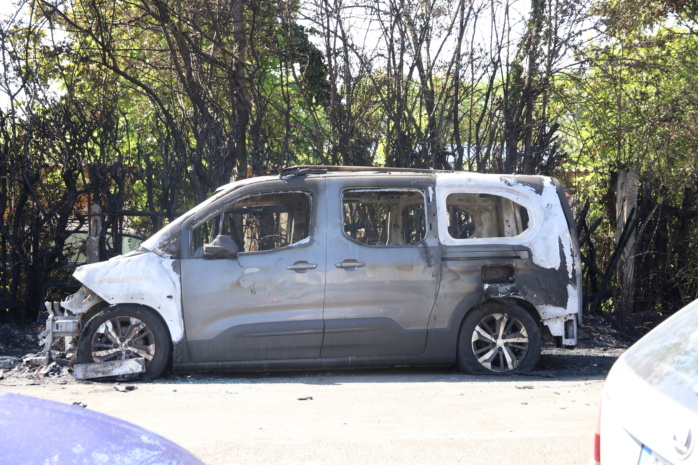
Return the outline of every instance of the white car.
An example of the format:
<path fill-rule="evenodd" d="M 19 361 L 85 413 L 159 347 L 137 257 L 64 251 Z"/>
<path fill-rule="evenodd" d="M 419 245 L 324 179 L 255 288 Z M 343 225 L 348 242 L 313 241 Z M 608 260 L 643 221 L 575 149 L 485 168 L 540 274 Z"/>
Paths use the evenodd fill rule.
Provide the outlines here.
<path fill-rule="evenodd" d="M 698 439 L 698 299 L 664 322 L 636 343 L 617 360 L 607 378 L 603 391 L 599 413 L 599 420 L 595 439 L 593 463 L 607 465 L 698 464 L 698 455 L 695 444 Z"/>

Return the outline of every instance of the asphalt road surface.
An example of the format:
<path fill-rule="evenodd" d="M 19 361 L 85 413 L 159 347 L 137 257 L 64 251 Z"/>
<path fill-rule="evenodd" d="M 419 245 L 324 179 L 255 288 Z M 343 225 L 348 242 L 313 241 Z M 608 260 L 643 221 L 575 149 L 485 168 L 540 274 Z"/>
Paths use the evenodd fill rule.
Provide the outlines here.
<path fill-rule="evenodd" d="M 117 417 L 144 427 L 176 442 L 209 464 L 472 464 L 559 465 L 586 464 L 591 456 L 593 434 L 601 388 L 607 369 L 615 358 L 579 359 L 581 370 L 546 369 L 544 356 L 542 369 L 530 376 L 500 377 L 467 376 L 448 369 L 417 369 L 239 375 L 173 375 L 150 383 L 120 383 L 119 387 L 136 386 L 129 392 L 116 391 L 114 382 L 83 382 L 67 381 L 31 383 L 24 380 L 5 379 L 0 385 L 2 390 L 69 403 L 80 402 L 90 409 Z M 36 425 L 50 434 L 60 434 L 61 425 Z M 566 364 L 558 358 L 547 358 L 551 364 Z"/>

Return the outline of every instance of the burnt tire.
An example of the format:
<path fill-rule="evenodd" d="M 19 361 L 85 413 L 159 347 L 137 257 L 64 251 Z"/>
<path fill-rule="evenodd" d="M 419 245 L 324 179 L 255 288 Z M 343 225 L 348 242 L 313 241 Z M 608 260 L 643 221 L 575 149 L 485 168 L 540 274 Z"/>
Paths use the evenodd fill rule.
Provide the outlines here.
<path fill-rule="evenodd" d="M 166 369 L 169 361 L 172 347 L 169 331 L 162 319 L 149 309 L 133 305 L 117 305 L 100 311 L 93 316 L 85 326 L 81 334 L 77 348 L 77 363 L 94 363 L 132 359 L 141 357 L 145 359 L 146 375 L 151 379 L 159 377 Z"/>
<path fill-rule="evenodd" d="M 541 335 L 539 327 L 533 317 L 521 307 L 500 303 L 491 303 L 470 311 L 461 325 L 458 342 L 458 366 L 464 372 L 474 374 L 516 374 L 530 371 L 536 364 L 540 356 L 541 344 Z"/>

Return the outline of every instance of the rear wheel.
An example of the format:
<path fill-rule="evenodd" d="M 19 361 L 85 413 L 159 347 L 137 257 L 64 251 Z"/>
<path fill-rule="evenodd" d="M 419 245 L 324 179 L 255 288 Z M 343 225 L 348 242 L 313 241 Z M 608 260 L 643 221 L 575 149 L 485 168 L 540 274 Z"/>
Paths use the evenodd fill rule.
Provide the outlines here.
<path fill-rule="evenodd" d="M 102 310 L 92 317 L 83 330 L 78 345 L 77 355 L 79 363 L 94 363 L 141 358 L 145 359 L 146 374 L 152 379 L 157 378 L 165 371 L 171 352 L 171 342 L 167 328 L 162 320 L 151 311 L 141 307 L 130 305 L 120 305 Z"/>
<path fill-rule="evenodd" d="M 458 344 L 458 363 L 461 370 L 468 373 L 483 374 L 489 373 L 514 374 L 529 371 L 534 367 L 540 356 L 541 339 L 540 330 L 533 317 L 525 310 L 517 306 L 498 303 L 491 303 L 480 308 L 472 310 L 462 323 Z"/>

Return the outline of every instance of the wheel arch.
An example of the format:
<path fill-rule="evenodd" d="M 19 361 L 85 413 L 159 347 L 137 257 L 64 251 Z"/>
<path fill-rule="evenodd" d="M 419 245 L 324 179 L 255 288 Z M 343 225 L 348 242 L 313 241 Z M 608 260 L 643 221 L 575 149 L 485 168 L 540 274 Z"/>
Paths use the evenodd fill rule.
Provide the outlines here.
<path fill-rule="evenodd" d="M 483 292 L 478 292 L 466 296 L 459 301 L 454 308 L 450 310 L 450 315 L 446 327 L 430 327 L 428 331 L 428 336 L 426 349 L 421 358 L 440 363 L 454 363 L 456 359 L 459 338 L 461 329 L 464 321 L 471 312 L 476 310 L 484 305 L 488 305 L 504 299 L 497 299 L 489 297 Z M 527 311 L 532 312 L 535 320 L 540 322 L 540 317 L 531 305 L 527 304 Z"/>
<path fill-rule="evenodd" d="M 156 310 L 146 305 L 125 302 L 121 303 L 110 304 L 107 302 L 103 301 L 89 309 L 85 314 L 80 314 L 81 318 L 81 334 L 84 327 L 94 316 L 103 311 L 126 307 L 135 307 L 145 311 L 153 315 L 167 328 L 167 332 L 171 342 L 172 340 L 172 336 L 170 328 L 163 316 Z"/>
<path fill-rule="evenodd" d="M 80 360 L 84 345 L 88 342 L 89 334 L 93 320 L 101 315 L 107 315 L 112 312 L 116 312 L 120 310 L 134 310 L 138 312 L 146 314 L 149 318 L 156 320 L 160 327 L 160 330 L 164 331 L 163 338 L 165 338 L 164 344 L 167 349 L 165 359 L 161 366 L 162 366 L 153 377 L 157 377 L 168 368 L 172 366 L 174 348 L 175 344 L 169 327 L 163 316 L 156 310 L 148 306 L 134 303 L 118 303 L 110 305 L 106 303 L 96 305 L 83 315 L 81 321 L 80 334 L 78 340 L 78 360 Z"/>
<path fill-rule="evenodd" d="M 170 337 L 170 341 L 172 341 L 172 336 L 170 328 L 165 319 L 161 313 L 155 309 L 149 306 L 136 303 L 128 303 L 119 303 L 108 305 L 107 309 L 117 308 L 134 307 L 149 313 L 160 321 L 164 325 L 167 330 L 168 336 Z"/>
<path fill-rule="evenodd" d="M 441 363 L 455 363 L 457 354 L 460 332 L 464 321 L 471 312 L 483 307 L 498 303 L 504 303 L 522 308 L 529 313 L 537 323 L 543 335 L 546 328 L 539 314 L 533 305 L 524 299 L 512 298 L 496 298 L 488 297 L 483 291 L 467 296 L 460 300 L 452 311 L 446 328 L 429 328 L 427 347 L 421 358 Z"/>
<path fill-rule="evenodd" d="M 152 252 L 119 257 L 105 262 L 101 262 L 80 266 L 73 275 L 90 294 L 95 296 L 111 305 L 132 304 L 150 307 L 164 319 L 173 342 L 178 342 L 184 338 L 184 325 L 181 301 L 181 284 L 180 261 L 160 256 Z M 80 301 L 70 305 L 80 314 L 82 305 Z M 63 305 L 63 307 L 73 311 L 69 306 Z M 73 294 L 77 297 L 85 297 Z"/>
<path fill-rule="evenodd" d="M 508 306 L 513 306 L 521 308 L 531 315 L 531 316 L 537 324 L 542 333 L 545 327 L 540 316 L 534 305 L 524 299 L 516 298 L 510 297 L 512 298 L 484 298 L 477 302 L 476 304 L 469 307 L 461 314 L 456 327 L 458 328 L 457 332 L 458 338 L 465 319 L 474 311 L 494 305 L 501 304 Z"/>
<path fill-rule="evenodd" d="M 461 319 L 457 334 L 456 349 L 458 367 L 466 373 L 479 374 L 513 374 L 532 369 L 538 361 L 542 344 L 544 326 L 541 318 L 534 306 L 523 299 L 507 298 L 488 298 L 466 311 Z M 513 368 L 509 371 L 501 372 L 497 370 L 487 371 L 481 365 L 473 366 L 472 349 L 469 355 L 465 355 L 466 359 L 461 359 L 464 355 L 464 350 L 461 345 L 465 342 L 463 331 L 472 331 L 474 322 L 490 313 L 502 311 L 502 306 L 509 307 L 516 310 L 514 316 L 518 312 L 530 316 L 532 326 L 529 333 L 529 337 L 535 335 L 533 339 L 529 339 L 529 345 L 521 361 L 521 365 Z M 481 312 L 476 315 L 472 312 Z M 471 315 L 476 320 L 470 319 Z"/>
<path fill-rule="evenodd" d="M 533 304 L 522 298 L 512 297 L 498 298 L 488 297 L 483 293 L 479 293 L 474 295 L 466 297 L 460 301 L 453 312 L 452 317 L 449 323 L 449 328 L 458 328 L 458 332 L 465 318 L 473 311 L 479 308 L 492 305 L 501 304 L 509 306 L 517 306 L 527 311 L 540 326 L 544 326 L 540 315 Z"/>
<path fill-rule="evenodd" d="M 88 310 L 84 313 L 78 314 L 80 317 L 80 337 L 82 337 L 82 331 L 87 324 L 95 315 L 111 306 L 108 302 L 102 301 L 93 306 Z"/>

